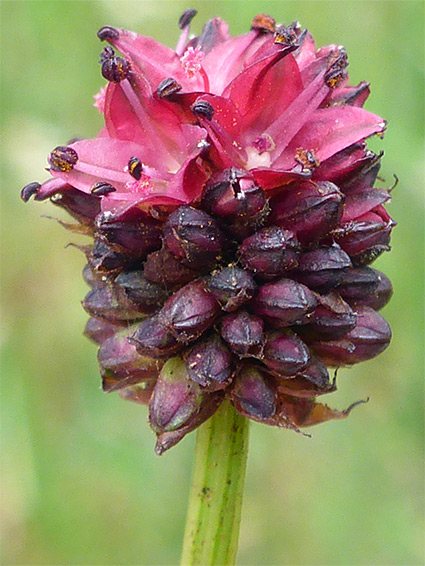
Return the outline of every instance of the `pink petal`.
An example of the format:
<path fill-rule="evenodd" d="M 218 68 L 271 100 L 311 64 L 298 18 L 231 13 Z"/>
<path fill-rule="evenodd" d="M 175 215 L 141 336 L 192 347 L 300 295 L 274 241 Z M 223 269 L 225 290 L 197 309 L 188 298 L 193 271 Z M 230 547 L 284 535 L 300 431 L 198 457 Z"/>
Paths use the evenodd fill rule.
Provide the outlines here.
<path fill-rule="evenodd" d="M 304 180 L 310 176 L 308 174 L 298 171 L 279 170 L 267 168 L 256 168 L 249 171 L 254 177 L 255 181 L 263 190 L 268 191 L 272 189 L 280 187 L 297 180 Z"/>
<path fill-rule="evenodd" d="M 320 161 L 324 161 L 341 150 L 374 134 L 383 132 L 385 128 L 385 123 L 382 118 L 361 108 L 345 106 L 347 107 L 333 107 L 315 110 L 309 121 L 291 142 L 283 154 L 273 165 L 280 168 L 289 168 L 295 164 L 294 156 L 298 148 L 313 150 L 316 156 Z"/>
<path fill-rule="evenodd" d="M 343 223 L 353 220 L 371 211 L 378 206 L 380 206 L 391 198 L 388 192 L 382 189 L 375 189 L 371 188 L 361 192 L 348 195 L 346 197 L 344 205 L 343 214 L 341 221 Z"/>

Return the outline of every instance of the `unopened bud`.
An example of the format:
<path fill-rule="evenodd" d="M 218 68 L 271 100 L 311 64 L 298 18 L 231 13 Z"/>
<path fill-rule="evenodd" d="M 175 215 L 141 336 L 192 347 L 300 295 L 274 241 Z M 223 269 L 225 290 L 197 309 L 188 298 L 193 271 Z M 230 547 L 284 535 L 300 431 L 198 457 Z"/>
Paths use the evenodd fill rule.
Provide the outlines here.
<path fill-rule="evenodd" d="M 308 322 L 311 313 L 317 305 L 317 301 L 312 291 L 304 285 L 290 279 L 281 279 L 279 280 L 262 286 L 253 301 L 252 307 L 253 311 L 260 316 L 264 316 L 268 317 L 284 326 L 290 326 L 296 324 L 303 324 Z"/>
<path fill-rule="evenodd" d="M 117 298 L 111 287 L 107 285 L 100 285 L 93 288 L 86 296 L 82 302 L 82 306 L 91 316 L 104 318 L 111 322 L 132 321 L 143 318 L 143 314 L 135 303 Z"/>
<path fill-rule="evenodd" d="M 96 238 L 91 253 L 89 254 L 88 261 L 90 268 L 96 272 L 109 274 L 118 273 L 131 264 L 132 258 L 130 258 L 126 255 L 118 252 L 101 240 L 102 239 Z"/>
<path fill-rule="evenodd" d="M 189 379 L 185 362 L 179 357 L 169 358 L 163 367 L 158 378 L 150 404 L 149 411 L 149 421 L 152 428 L 155 432 L 160 433 L 167 431 L 172 431 L 178 429 L 199 411 L 202 399 L 202 392 L 200 386 Z"/>
<path fill-rule="evenodd" d="M 283 271 L 295 268 L 298 263 L 298 259 L 301 247 L 296 237 L 291 231 L 285 230 L 275 226 L 264 228 L 243 241 L 239 249 L 240 258 L 243 265 L 260 276 L 266 278 L 272 278 L 281 275 Z"/>
<path fill-rule="evenodd" d="M 208 287 L 212 292 L 220 304 L 222 309 L 229 312 L 236 310 L 242 305 L 250 300 L 253 296 L 257 286 L 251 274 L 244 270 L 234 266 L 230 266 L 212 274 L 208 281 Z"/>
<path fill-rule="evenodd" d="M 276 411 L 276 394 L 271 380 L 254 365 L 247 363 L 242 365 L 233 382 L 233 386 L 230 395 L 233 403 L 237 411 L 244 416 L 255 420 L 262 421 L 273 417 Z"/>
<path fill-rule="evenodd" d="M 113 284 L 120 287 L 124 292 L 127 298 L 138 305 L 143 312 L 150 313 L 157 311 L 168 297 L 168 293 L 159 285 L 148 280 L 144 275 L 144 271 L 126 271 L 117 276 Z"/>
<path fill-rule="evenodd" d="M 245 311 L 236 311 L 238 312 L 227 315 L 222 318 L 220 331 L 223 338 L 229 345 L 233 352 L 240 357 L 252 357 L 261 358 L 263 350 L 265 337 L 264 336 L 264 323 L 262 319 Z"/>
<path fill-rule="evenodd" d="M 233 366 L 232 357 L 231 353 L 217 334 L 213 334 L 202 340 L 193 347 L 188 356 L 186 362 L 187 369 L 190 379 L 202 386 L 204 390 L 213 391 L 225 388 L 231 381 Z"/>
<path fill-rule="evenodd" d="M 280 330 L 268 334 L 266 340 L 262 362 L 271 370 L 279 376 L 293 376 L 305 368 L 310 360 L 310 356 L 308 348 L 300 338 L 294 333 L 288 330 Z"/>
<path fill-rule="evenodd" d="M 389 345 L 391 338 L 391 329 L 387 322 L 375 311 L 369 307 L 359 307 L 357 310 L 357 318 L 356 327 L 339 340 L 313 342 L 311 346 L 317 355 L 328 365 L 333 366 L 350 365 L 373 358 L 382 352 Z"/>
<path fill-rule="evenodd" d="M 387 304 L 393 293 L 393 288 L 391 282 L 387 276 L 380 271 L 367 267 L 358 267 L 350 270 L 343 276 L 337 289 L 338 293 L 350 304 L 354 305 L 369 306 L 375 310 L 379 310 Z"/>
<path fill-rule="evenodd" d="M 302 336 L 309 342 L 313 340 L 334 340 L 340 338 L 345 335 L 356 326 L 356 315 L 345 301 L 336 293 L 330 293 L 326 295 L 317 295 L 318 304 L 314 310 L 308 324 L 300 329 Z"/>
<path fill-rule="evenodd" d="M 352 266 L 350 258 L 339 246 L 334 244 L 333 246 L 318 248 L 301 254 L 295 276 L 297 280 L 314 290 L 321 293 L 326 293 L 337 286 L 343 275 Z"/>
<path fill-rule="evenodd" d="M 168 357 L 178 351 L 181 347 L 162 318 L 158 315 L 154 315 L 142 321 L 133 335 L 129 338 L 130 342 L 134 344 L 138 352 L 143 355 L 155 357 Z"/>
<path fill-rule="evenodd" d="M 148 255 L 147 259 L 144 266 L 144 274 L 147 279 L 162 286 L 167 289 L 186 284 L 195 279 L 199 274 L 195 271 L 181 263 L 170 251 L 164 247 L 159 250 Z"/>

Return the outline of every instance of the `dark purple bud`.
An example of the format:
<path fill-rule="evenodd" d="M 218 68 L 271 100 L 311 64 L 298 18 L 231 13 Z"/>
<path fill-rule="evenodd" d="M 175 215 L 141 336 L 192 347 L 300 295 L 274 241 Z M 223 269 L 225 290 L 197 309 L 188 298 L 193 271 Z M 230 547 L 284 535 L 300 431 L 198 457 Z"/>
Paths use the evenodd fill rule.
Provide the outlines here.
<path fill-rule="evenodd" d="M 262 33 L 274 33 L 275 29 L 276 21 L 270 16 L 266 14 L 257 14 L 252 21 L 251 26 L 251 30 L 258 31 Z"/>
<path fill-rule="evenodd" d="M 279 376 L 293 376 L 305 368 L 310 360 L 310 356 L 308 348 L 300 338 L 294 333 L 288 330 L 278 330 L 267 335 L 262 362 L 275 374 Z"/>
<path fill-rule="evenodd" d="M 131 176 L 136 180 L 140 180 L 142 173 L 142 163 L 140 159 L 134 156 L 132 157 L 131 157 L 128 163 L 128 171 Z"/>
<path fill-rule="evenodd" d="M 356 327 L 339 340 L 314 342 L 311 346 L 315 352 L 322 360 L 326 364 L 332 366 L 350 365 L 373 358 L 382 352 L 389 345 L 391 338 L 391 329 L 387 322 L 375 311 L 368 307 L 359 307 L 356 312 L 357 316 L 357 322 Z"/>
<path fill-rule="evenodd" d="M 172 253 L 165 248 L 161 249 L 149 255 L 144 266 L 144 274 L 147 279 L 166 288 L 185 285 L 199 276 L 199 273 L 182 264 Z"/>
<path fill-rule="evenodd" d="M 327 369 L 324 363 L 316 356 L 312 356 L 307 366 L 295 376 L 288 379 L 280 379 L 277 383 L 278 394 L 288 394 L 294 397 L 305 398 L 313 398 L 319 395 L 329 393 L 336 390 L 335 381 L 331 383 Z"/>
<path fill-rule="evenodd" d="M 262 421 L 273 417 L 276 411 L 276 394 L 271 380 L 254 365 L 248 363 L 242 365 L 233 382 L 233 386 L 230 394 L 232 402 L 238 412 L 244 416 L 255 420 Z"/>
<path fill-rule="evenodd" d="M 318 304 L 312 314 L 309 324 L 299 329 L 302 336 L 309 342 L 313 340 L 334 340 L 340 338 L 345 335 L 356 326 L 356 316 L 348 304 L 336 293 L 330 293 L 326 295 L 317 295 Z"/>
<path fill-rule="evenodd" d="M 296 324 L 303 324 L 308 322 L 311 313 L 317 305 L 317 301 L 313 293 L 308 287 L 290 279 L 281 279 L 281 280 L 263 285 L 259 290 L 253 301 L 252 307 L 254 312 L 260 316 L 265 316 L 270 318 L 282 326 L 288 326 Z"/>
<path fill-rule="evenodd" d="M 222 318 L 220 331 L 223 338 L 229 345 L 234 353 L 241 357 L 251 357 L 262 358 L 265 336 L 264 338 L 264 322 L 260 317 L 250 314 L 245 311 L 239 311 L 235 313 L 227 315 Z"/>
<path fill-rule="evenodd" d="M 117 333 L 103 342 L 100 346 L 98 353 L 98 361 L 100 370 L 103 380 L 103 390 L 106 392 L 111 392 L 142 381 L 156 379 L 160 368 L 159 362 L 153 358 L 140 355 L 136 350 L 135 345 L 129 342 L 128 337 L 135 329 L 130 327 Z"/>
<path fill-rule="evenodd" d="M 36 195 L 41 186 L 40 183 L 36 182 L 32 182 L 23 187 L 20 194 L 21 198 L 24 202 L 28 202 L 29 199 L 34 195 Z"/>
<path fill-rule="evenodd" d="M 113 186 L 106 182 L 98 182 L 92 186 L 90 190 L 91 194 L 92 194 L 96 196 L 106 196 L 106 195 L 116 191 L 116 190 Z"/>
<path fill-rule="evenodd" d="M 212 292 L 224 311 L 230 312 L 235 310 L 250 300 L 253 296 L 257 287 L 252 275 L 248 272 L 234 266 L 230 266 L 213 273 L 208 280 L 208 287 Z"/>
<path fill-rule="evenodd" d="M 215 260 L 220 253 L 223 239 L 219 229 L 214 219 L 205 212 L 189 206 L 181 206 L 168 217 L 163 230 L 165 243 L 168 249 L 181 261 L 189 267 L 205 267 L 205 265 Z"/>
<path fill-rule="evenodd" d="M 209 122 L 212 118 L 214 114 L 214 109 L 212 105 L 208 102 L 203 100 L 197 100 L 191 107 L 192 112 L 196 115 L 200 115 L 205 117 Z"/>
<path fill-rule="evenodd" d="M 105 51 L 112 48 L 105 48 L 101 56 L 101 64 L 102 62 L 101 70 L 102 76 L 107 80 L 111 82 L 118 83 L 124 80 L 129 76 L 131 69 L 130 63 L 125 59 L 121 57 L 113 55 L 113 49 L 111 55 L 110 51 L 107 52 Z"/>
<path fill-rule="evenodd" d="M 317 182 L 305 181 L 288 186 L 278 195 L 271 200 L 272 223 L 294 232 L 300 241 L 304 244 L 319 240 L 334 229 L 342 217 L 344 196 L 339 190 L 337 186 L 329 182 Z"/>
<path fill-rule="evenodd" d="M 168 326 L 177 340 L 184 343 L 190 342 L 198 337 L 212 325 L 220 310 L 218 303 L 212 293 L 206 289 L 205 283 L 201 281 L 195 281 L 186 285 L 173 294 L 165 303 L 160 312 L 161 316 Z"/>
<path fill-rule="evenodd" d="M 99 238 L 95 239 L 93 248 L 88 258 L 88 262 L 91 269 L 97 272 L 108 274 L 118 273 L 131 264 L 131 258 L 114 250 Z"/>
<path fill-rule="evenodd" d="M 143 318 L 143 314 L 140 310 L 138 306 L 130 301 L 123 300 L 121 296 L 118 300 L 116 295 L 108 285 L 100 285 L 95 287 L 87 294 L 82 303 L 83 308 L 92 316 L 97 317 L 104 318 L 111 322 L 132 321 Z"/>
<path fill-rule="evenodd" d="M 122 273 L 115 279 L 114 284 L 120 287 L 125 294 L 126 298 L 138 305 L 138 307 L 146 313 L 152 313 L 158 311 L 168 297 L 168 293 L 159 285 L 148 280 L 144 275 L 143 271 L 139 270 L 137 271 L 126 271 Z"/>
<path fill-rule="evenodd" d="M 70 172 L 77 163 L 78 161 L 78 155 L 76 151 L 72 147 L 66 146 L 58 146 L 51 152 L 48 158 L 48 162 L 53 170 L 63 172 Z"/>
<path fill-rule="evenodd" d="M 122 325 L 112 323 L 104 319 L 94 318 L 96 317 L 90 317 L 87 322 L 84 331 L 84 335 L 95 343 L 100 344 L 104 341 L 109 338 L 122 329 Z"/>
<path fill-rule="evenodd" d="M 102 41 L 109 40 L 115 40 L 119 38 L 119 30 L 113 27 L 109 26 L 102 26 L 97 33 L 98 38 Z"/>
<path fill-rule="evenodd" d="M 127 220 L 120 222 L 110 222 L 103 213 L 96 218 L 97 235 L 101 237 L 106 243 L 114 248 L 118 251 L 136 258 L 144 258 L 148 253 L 158 249 L 161 245 L 161 226 L 159 222 L 147 216 L 139 219 Z"/>
<path fill-rule="evenodd" d="M 263 226 L 270 212 L 266 195 L 260 187 L 256 186 L 254 178 L 248 172 L 231 168 L 219 172 L 212 177 L 205 187 L 202 199 L 201 206 L 212 215 L 223 218 L 223 228 L 231 235 L 240 240 L 246 237 Z"/>
<path fill-rule="evenodd" d="M 383 251 L 391 250 L 389 245 L 392 229 L 395 223 L 381 205 L 376 208 L 353 221 L 343 224 L 332 232 L 333 237 L 341 247 L 351 258 L 354 265 L 360 265 L 372 263 Z"/>
<path fill-rule="evenodd" d="M 175 79 L 171 78 L 167 78 L 162 81 L 159 85 L 157 89 L 157 93 L 159 98 L 164 99 L 171 97 L 182 89 L 182 85 L 179 84 Z"/>
<path fill-rule="evenodd" d="M 391 282 L 385 274 L 369 267 L 358 267 L 350 270 L 343 276 L 337 289 L 338 293 L 350 304 L 355 305 L 369 306 L 375 310 L 379 310 L 387 304 L 393 294 L 393 290 Z"/>
<path fill-rule="evenodd" d="M 166 431 L 172 431 L 178 429 L 199 411 L 202 399 L 202 390 L 198 384 L 190 380 L 187 371 L 185 362 L 179 357 L 175 357 L 168 360 L 163 367 L 158 378 L 150 404 L 149 411 L 149 421 L 152 428 L 155 432 L 160 433 Z"/>
<path fill-rule="evenodd" d="M 197 10 L 193 9 L 189 9 L 184 12 L 183 13 L 180 17 L 178 23 L 178 27 L 183 30 L 185 27 L 189 26 L 192 20 L 196 15 L 197 14 Z"/>
<path fill-rule="evenodd" d="M 291 231 L 285 230 L 275 226 L 263 228 L 263 229 L 244 240 L 239 249 L 241 263 L 248 269 L 265 278 L 272 278 L 283 275 L 283 271 L 295 268 L 298 263 L 298 259 L 301 247 L 296 237 Z"/>
<path fill-rule="evenodd" d="M 337 244 L 330 247 L 323 247 L 301 254 L 298 266 L 294 276 L 297 280 L 314 290 L 321 293 L 326 293 L 337 286 L 341 279 L 344 273 L 348 271 L 352 266 L 350 258 Z"/>
<path fill-rule="evenodd" d="M 100 213 L 100 199 L 96 197 L 73 188 L 70 187 L 62 192 L 59 192 L 53 195 L 50 199 L 53 204 L 62 208 L 83 225 L 92 226 L 95 218 Z"/>
<path fill-rule="evenodd" d="M 134 344 L 138 352 L 143 355 L 155 357 L 167 357 L 179 350 L 181 346 L 176 340 L 162 318 L 158 315 L 154 315 L 142 321 L 134 334 L 129 338 L 130 342 Z"/>
<path fill-rule="evenodd" d="M 199 342 L 193 347 L 188 356 L 186 362 L 187 369 L 190 379 L 202 386 L 202 388 L 208 391 L 213 391 L 225 388 L 231 382 L 233 368 L 232 355 L 224 343 L 216 333 L 214 333 Z"/>

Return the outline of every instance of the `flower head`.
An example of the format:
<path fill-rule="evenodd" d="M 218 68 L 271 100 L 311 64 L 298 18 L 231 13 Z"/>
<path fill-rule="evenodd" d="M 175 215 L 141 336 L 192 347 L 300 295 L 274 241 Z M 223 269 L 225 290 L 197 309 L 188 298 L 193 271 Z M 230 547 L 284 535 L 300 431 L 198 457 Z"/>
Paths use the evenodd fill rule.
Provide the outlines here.
<path fill-rule="evenodd" d="M 368 265 L 388 248 L 393 222 L 385 208 L 391 194 L 374 186 L 382 158 L 366 148 L 366 137 L 384 134 L 385 120 L 362 108 L 370 91 L 367 83 L 349 86 L 347 53 L 342 46 L 332 45 L 317 49 L 312 36 L 297 23 L 278 25 L 269 15 L 256 16 L 247 34 L 231 38 L 227 24 L 217 17 L 206 23 L 200 36 L 189 38 L 190 23 L 196 12 L 189 9 L 179 20 L 181 34 L 175 51 L 139 34 L 107 26 L 100 29 L 97 36 L 110 44 L 100 54 L 101 73 L 108 83 L 95 97 L 95 105 L 106 121 L 98 136 L 56 147 L 48 157 L 51 178 L 44 183 L 31 183 L 22 189 L 23 200 L 48 198 L 65 209 L 95 238 L 87 249 L 84 276 L 91 289 L 82 304 L 91 317 L 84 333 L 99 345 L 99 362 L 104 392 L 118 391 L 123 398 L 149 405 L 149 421 L 157 436 L 157 453 L 162 453 L 212 415 L 226 396 L 240 414 L 263 423 L 293 429 L 347 416 L 352 408 L 339 412 L 315 401 L 316 397 L 337 389 L 326 368 L 348 365 L 372 358 L 388 346 L 392 331 L 377 311 L 385 305 L 393 292 L 388 278 Z"/>

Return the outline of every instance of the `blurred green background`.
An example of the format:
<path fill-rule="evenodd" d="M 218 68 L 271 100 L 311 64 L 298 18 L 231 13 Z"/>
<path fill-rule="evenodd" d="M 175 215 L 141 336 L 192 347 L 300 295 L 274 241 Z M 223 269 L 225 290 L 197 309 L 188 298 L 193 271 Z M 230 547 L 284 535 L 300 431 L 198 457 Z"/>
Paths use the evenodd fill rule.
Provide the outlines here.
<path fill-rule="evenodd" d="M 253 423 L 238 561 L 242 565 L 423 565 L 424 458 L 423 333 L 424 186 L 423 137 L 424 3 L 413 1 L 303 1 L 139 1 L 3 1 L 1 5 L 2 107 L 2 278 L 3 282 L 2 383 L 2 564 L 19 565 L 151 565 L 178 564 L 192 465 L 194 433 L 160 459 L 153 454 L 154 438 L 146 422 L 146 409 L 101 393 L 94 346 L 81 335 L 86 316 L 79 303 L 86 291 L 80 273 L 85 260 L 77 249 L 65 246 L 71 241 L 82 241 L 45 216 L 61 214 L 50 204 L 21 203 L 18 190 L 28 182 L 48 178 L 43 172 L 49 150 L 75 136 L 93 137 L 101 125 L 101 117 L 92 106 L 92 97 L 103 83 L 98 63 L 101 46 L 95 33 L 104 24 L 133 29 L 173 46 L 178 36 L 176 22 L 183 9 L 198 8 L 192 31 L 199 32 L 204 20 L 217 14 L 229 21 L 233 35 L 246 32 L 253 16 L 263 11 L 286 23 L 297 19 L 314 34 L 318 46 L 333 43 L 347 46 L 352 84 L 364 79 L 372 82 L 372 93 L 365 107 L 390 121 L 384 140 L 372 140 L 371 148 L 386 150 L 381 173 L 387 187 L 393 183 L 393 172 L 401 178 L 388 209 L 399 223 L 393 235 L 393 251 L 377 260 L 376 267 L 391 276 L 396 291 L 384 314 L 394 329 L 393 345 L 378 359 L 339 372 L 339 390 L 328 401 L 340 409 L 360 398 L 372 398 L 345 421 L 329 423 L 312 430 L 312 439 Z"/>

